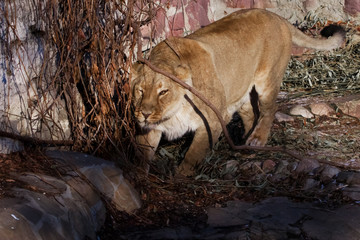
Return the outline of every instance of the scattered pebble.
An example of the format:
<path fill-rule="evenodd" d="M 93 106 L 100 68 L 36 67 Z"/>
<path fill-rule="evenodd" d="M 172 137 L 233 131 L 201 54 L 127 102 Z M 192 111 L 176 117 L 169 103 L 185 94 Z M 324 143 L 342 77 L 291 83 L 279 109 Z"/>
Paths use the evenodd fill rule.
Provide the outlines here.
<path fill-rule="evenodd" d="M 226 174 L 224 175 L 224 179 L 229 180 L 234 178 L 236 174 L 236 170 L 237 171 L 239 166 L 239 162 L 236 160 L 230 160 L 226 162 L 225 169 Z"/>
<path fill-rule="evenodd" d="M 293 117 L 281 112 L 276 112 L 275 115 L 276 120 L 279 122 L 293 122 L 294 120 L 294 118 Z"/>
<path fill-rule="evenodd" d="M 296 162 L 290 162 L 287 166 L 288 171 L 292 172 L 296 170 L 298 166 L 298 163 Z"/>
<path fill-rule="evenodd" d="M 306 158 L 299 162 L 299 163 L 296 169 L 296 172 L 299 173 L 310 173 L 319 167 L 321 167 L 320 166 L 319 162 L 315 159 L 310 159 Z"/>
<path fill-rule="evenodd" d="M 283 160 L 279 162 L 277 166 L 277 168 L 275 174 L 288 173 L 289 173 L 289 169 L 288 168 L 289 162 L 285 160 Z"/>
<path fill-rule="evenodd" d="M 16 220 L 19 221 L 20 219 L 13 214 L 10 215 Z"/>
<path fill-rule="evenodd" d="M 226 169 L 228 170 L 233 169 L 237 169 L 237 168 L 239 164 L 240 163 L 236 160 L 230 160 L 226 162 Z"/>
<path fill-rule="evenodd" d="M 303 117 L 306 118 L 313 118 L 314 116 L 309 110 L 304 107 L 300 105 L 297 105 L 293 107 L 290 110 L 290 114 L 296 116 L 298 115 Z"/>
<path fill-rule="evenodd" d="M 333 108 L 331 107 L 326 103 L 314 103 L 309 105 L 310 108 L 312 113 L 315 115 L 324 116 L 330 116 L 334 114 L 335 112 Z"/>
<path fill-rule="evenodd" d="M 340 173 L 340 169 L 336 167 L 328 165 L 325 165 L 324 169 L 322 170 L 321 175 L 322 180 L 326 181 L 330 180 Z"/>
<path fill-rule="evenodd" d="M 265 173 L 269 173 L 269 172 L 273 171 L 276 165 L 276 163 L 274 161 L 270 160 L 265 160 L 262 165 L 262 169 Z"/>
<path fill-rule="evenodd" d="M 308 190 L 313 188 L 319 186 L 319 184 L 320 182 L 311 178 L 307 179 L 304 185 L 303 190 Z"/>

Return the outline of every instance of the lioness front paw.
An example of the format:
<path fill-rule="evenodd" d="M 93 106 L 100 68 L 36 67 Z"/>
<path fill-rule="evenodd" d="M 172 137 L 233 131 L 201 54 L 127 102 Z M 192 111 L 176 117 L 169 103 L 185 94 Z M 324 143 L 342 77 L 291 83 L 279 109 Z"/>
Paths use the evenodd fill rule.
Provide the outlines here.
<path fill-rule="evenodd" d="M 255 134 L 251 134 L 248 138 L 246 142 L 246 145 L 253 146 L 265 146 L 265 145 L 267 141 L 267 136 L 266 138 L 262 136 L 258 136 Z"/>
<path fill-rule="evenodd" d="M 179 166 L 176 171 L 176 174 L 179 174 L 185 176 L 193 176 L 194 174 L 194 166 L 188 163 L 184 162 L 182 162 Z"/>

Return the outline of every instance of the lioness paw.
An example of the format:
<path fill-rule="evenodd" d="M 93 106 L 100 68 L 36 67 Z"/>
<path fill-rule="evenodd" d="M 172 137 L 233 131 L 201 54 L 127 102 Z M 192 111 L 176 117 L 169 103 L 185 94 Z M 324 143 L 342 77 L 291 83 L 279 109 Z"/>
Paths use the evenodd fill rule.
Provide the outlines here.
<path fill-rule="evenodd" d="M 193 164 L 192 166 L 191 164 L 184 162 L 182 162 L 177 169 L 176 172 L 177 175 L 189 176 L 193 176 L 194 174 Z"/>
<path fill-rule="evenodd" d="M 246 142 L 246 145 L 253 146 L 265 146 L 265 145 L 267 141 L 267 136 L 266 138 L 261 136 L 258 136 L 254 135 L 256 136 L 251 135 L 251 137 L 250 135 Z"/>

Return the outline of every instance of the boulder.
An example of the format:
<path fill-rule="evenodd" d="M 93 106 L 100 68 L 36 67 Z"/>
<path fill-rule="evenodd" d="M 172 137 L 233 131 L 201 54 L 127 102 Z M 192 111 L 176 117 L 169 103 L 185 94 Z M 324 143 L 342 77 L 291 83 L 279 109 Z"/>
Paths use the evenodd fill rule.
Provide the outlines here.
<path fill-rule="evenodd" d="M 89 155 L 77 152 L 63 151 L 48 151 L 47 155 L 62 165 L 64 164 L 72 167 L 72 171 L 76 172 L 80 176 L 84 177 L 101 193 L 112 201 L 118 210 L 123 211 L 130 212 L 141 207 L 141 201 L 138 193 L 124 177 L 121 169 L 117 168 L 113 162 L 108 161 Z"/>
<path fill-rule="evenodd" d="M 14 240 L 21 239 L 37 240 L 56 239 L 96 239 L 96 231 L 100 230 L 105 221 L 106 208 L 100 197 L 96 193 L 92 187 L 85 183 L 78 177 L 76 183 L 68 180 L 75 178 L 67 176 L 62 179 L 58 179 L 53 177 L 31 173 L 28 173 L 17 178 L 27 184 L 30 190 L 22 188 L 14 188 L 11 193 L 14 198 L 8 198 L 0 199 L 0 239 Z M 73 186 L 77 186 L 76 190 Z M 81 189 L 81 192 L 77 191 Z"/>
<path fill-rule="evenodd" d="M 0 239 L 14 240 L 21 239 L 37 240 L 58 239 L 73 239 L 77 240 L 88 239 L 97 239 L 96 232 L 100 230 L 105 221 L 106 213 L 106 203 L 109 199 L 118 210 L 130 213 L 141 206 L 139 195 L 136 191 L 124 177 L 121 170 L 116 167 L 112 162 L 81 153 L 62 151 L 48 151 L 47 155 L 55 160 L 56 166 L 63 175 L 55 177 L 37 173 L 14 174 L 13 178 L 23 183 L 22 187 L 13 188 L 10 193 L 10 197 L 0 199 Z"/>

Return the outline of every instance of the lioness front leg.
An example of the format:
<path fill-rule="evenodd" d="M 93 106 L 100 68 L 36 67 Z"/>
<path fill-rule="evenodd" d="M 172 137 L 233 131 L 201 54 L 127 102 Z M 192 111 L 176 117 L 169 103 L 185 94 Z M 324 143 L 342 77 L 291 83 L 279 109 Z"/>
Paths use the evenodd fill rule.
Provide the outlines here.
<path fill-rule="evenodd" d="M 137 153 L 136 151 L 137 158 L 141 161 L 141 165 L 147 173 L 149 170 L 150 162 L 153 160 L 154 156 L 162 135 L 161 131 L 155 130 L 151 130 L 145 134 L 136 136 L 136 141 L 138 145 Z"/>
<path fill-rule="evenodd" d="M 186 154 L 184 159 L 177 169 L 177 173 L 178 173 L 185 176 L 192 176 L 194 173 L 194 167 L 204 159 L 210 147 L 209 142 L 208 134 L 205 128 L 206 127 L 202 127 L 198 129 L 197 129 L 194 136 L 193 140 Z"/>
<path fill-rule="evenodd" d="M 209 136 L 207 131 L 205 127 L 201 127 L 196 130 L 194 138 L 186 154 L 184 159 L 177 169 L 177 173 L 186 176 L 191 176 L 194 174 L 195 166 L 203 161 L 210 149 Z M 212 142 L 214 143 L 219 137 L 221 132 L 221 128 L 217 126 L 219 128 L 211 128 Z"/>
<path fill-rule="evenodd" d="M 252 146 L 264 146 L 267 142 L 270 132 L 276 110 L 276 100 L 280 87 L 281 83 L 289 58 L 283 58 L 270 68 L 266 70 L 259 71 L 255 77 L 254 84 L 255 82 L 255 86 L 254 90 L 256 91 L 258 98 L 259 118 L 256 126 L 251 134 L 247 139 L 246 144 Z M 287 50 L 290 51 L 290 48 Z"/>

